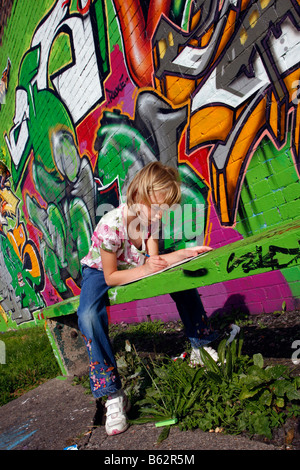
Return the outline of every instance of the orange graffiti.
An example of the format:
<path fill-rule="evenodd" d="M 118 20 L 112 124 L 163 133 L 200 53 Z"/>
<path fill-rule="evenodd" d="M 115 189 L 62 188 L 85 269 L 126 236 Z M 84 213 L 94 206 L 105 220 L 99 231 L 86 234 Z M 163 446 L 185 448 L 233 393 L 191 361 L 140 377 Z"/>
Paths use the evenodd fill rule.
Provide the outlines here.
<path fill-rule="evenodd" d="M 286 144 L 288 133 L 288 123 L 291 123 L 291 150 L 298 175 L 300 171 L 300 78 L 298 46 L 300 34 L 299 21 L 300 9 L 290 9 L 289 3 L 294 5 L 293 1 L 279 4 L 272 0 L 261 0 L 257 2 L 243 0 L 234 4 L 221 2 L 214 12 L 201 22 L 206 13 L 191 5 L 189 31 L 185 32 L 165 18 L 161 18 L 153 38 L 153 51 L 155 70 L 154 84 L 158 93 L 162 93 L 174 106 L 188 105 L 190 111 L 187 126 L 178 144 L 179 163 L 186 163 L 193 168 L 211 190 L 212 199 L 221 223 L 225 225 L 234 225 L 243 181 L 252 156 L 263 137 L 267 135 L 278 150 Z"/>
<path fill-rule="evenodd" d="M 39 284 L 44 282 L 43 270 L 41 262 L 38 251 L 34 243 L 30 240 L 28 240 L 25 229 L 25 225 L 22 221 L 19 225 L 17 225 L 12 229 L 7 232 L 7 236 L 16 254 L 22 263 L 27 272 L 35 279 L 40 280 Z"/>

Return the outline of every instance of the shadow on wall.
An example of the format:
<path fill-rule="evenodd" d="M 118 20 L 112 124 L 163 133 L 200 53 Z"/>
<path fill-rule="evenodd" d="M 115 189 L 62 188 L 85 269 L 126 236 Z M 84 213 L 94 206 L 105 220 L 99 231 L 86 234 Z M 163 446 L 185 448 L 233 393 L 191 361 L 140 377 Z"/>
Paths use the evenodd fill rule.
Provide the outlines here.
<path fill-rule="evenodd" d="M 212 323 L 218 323 L 218 326 L 225 327 L 232 323 L 234 323 L 238 320 L 240 321 L 249 318 L 250 312 L 245 302 L 245 296 L 241 294 L 233 294 L 228 298 L 223 307 L 217 309 L 211 314 L 210 319 Z"/>

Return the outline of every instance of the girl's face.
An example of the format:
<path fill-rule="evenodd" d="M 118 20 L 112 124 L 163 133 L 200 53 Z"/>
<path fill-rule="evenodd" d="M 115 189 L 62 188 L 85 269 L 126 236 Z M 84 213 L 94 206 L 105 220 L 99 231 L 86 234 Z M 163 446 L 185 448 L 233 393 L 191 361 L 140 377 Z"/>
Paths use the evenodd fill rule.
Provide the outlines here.
<path fill-rule="evenodd" d="M 151 223 L 159 221 L 162 218 L 163 212 L 167 207 L 163 207 L 165 202 L 165 196 L 163 192 L 158 191 L 154 191 L 149 197 L 151 204 L 149 207 L 149 203 L 139 203 L 139 213 L 138 217 L 143 225 L 150 225 Z"/>

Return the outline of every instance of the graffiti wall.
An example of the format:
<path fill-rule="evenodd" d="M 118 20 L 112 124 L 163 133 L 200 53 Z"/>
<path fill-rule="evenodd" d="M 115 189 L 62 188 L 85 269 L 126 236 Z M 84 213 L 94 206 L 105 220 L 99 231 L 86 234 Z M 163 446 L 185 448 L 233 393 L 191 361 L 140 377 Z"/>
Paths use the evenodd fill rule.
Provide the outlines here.
<path fill-rule="evenodd" d="M 36 311 L 80 294 L 80 260 L 87 252 L 93 230 L 107 207 L 115 207 L 124 200 L 128 184 L 137 171 L 149 162 L 156 160 L 178 168 L 182 181 L 182 206 L 190 206 L 192 224 L 182 230 L 170 229 L 170 236 L 161 242 L 162 251 L 197 243 L 228 248 L 228 270 L 238 269 L 243 261 L 234 259 L 232 243 L 299 218 L 300 198 L 299 171 L 300 89 L 300 0 L 34 0 L 13 0 L 9 5 L 5 24 L 1 25 L 0 66 L 0 182 L 0 331 L 11 325 L 23 325 L 33 320 Z M 281 254 L 285 249 L 292 260 L 286 264 L 275 264 L 271 272 L 263 272 L 260 253 L 245 277 L 200 288 L 209 315 L 221 309 L 242 308 L 251 313 L 281 310 L 283 301 L 289 310 L 300 305 L 299 266 L 299 245 L 277 247 Z M 177 319 L 177 314 L 169 295 L 164 297 L 111 308 L 111 321 L 140 321 L 148 318 Z"/>

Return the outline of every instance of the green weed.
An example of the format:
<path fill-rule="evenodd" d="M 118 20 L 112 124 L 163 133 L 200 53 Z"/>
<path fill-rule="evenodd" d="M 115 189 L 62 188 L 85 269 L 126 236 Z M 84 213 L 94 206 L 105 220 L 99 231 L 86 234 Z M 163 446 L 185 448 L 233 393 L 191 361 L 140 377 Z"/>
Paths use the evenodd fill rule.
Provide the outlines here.
<path fill-rule="evenodd" d="M 219 363 L 215 363 L 205 350 L 200 351 L 205 367 L 191 368 L 188 363 L 179 359 L 175 362 L 167 357 L 156 360 L 142 360 L 130 344 L 127 348 L 126 355 L 122 356 L 121 374 L 127 388 L 131 379 L 135 380 L 129 393 L 135 396 L 138 416 L 133 423 L 157 422 L 168 419 L 176 419 L 181 430 L 201 428 L 204 432 L 218 428 L 229 434 L 239 434 L 245 432 L 251 435 L 257 434 L 271 439 L 273 429 L 284 424 L 287 418 L 300 415 L 300 377 L 290 377 L 290 372 L 286 366 L 278 365 L 265 367 L 262 354 L 255 354 L 252 358 L 242 355 L 242 339 L 236 339 L 228 346 L 225 339 L 218 346 Z M 167 438 L 169 427 L 164 429 L 160 439 Z"/>

